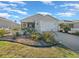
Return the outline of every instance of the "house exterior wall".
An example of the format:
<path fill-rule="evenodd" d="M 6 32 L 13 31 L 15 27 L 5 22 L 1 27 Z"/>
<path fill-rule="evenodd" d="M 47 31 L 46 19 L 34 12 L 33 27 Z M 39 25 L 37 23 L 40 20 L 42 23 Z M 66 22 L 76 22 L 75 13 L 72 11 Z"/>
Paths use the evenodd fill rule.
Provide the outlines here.
<path fill-rule="evenodd" d="M 73 27 L 72 30 L 77 31 L 79 31 L 79 22 L 75 22 L 77 23 L 73 23 Z"/>
<path fill-rule="evenodd" d="M 50 21 L 52 22 L 44 21 L 40 21 L 40 31 L 58 31 L 58 24 L 57 23 L 53 21 L 54 22 Z"/>
<path fill-rule="evenodd" d="M 74 28 L 79 28 L 79 23 L 74 23 Z"/>
<path fill-rule="evenodd" d="M 41 32 L 40 29 L 40 21 L 35 21 L 35 30 L 39 32 Z"/>
<path fill-rule="evenodd" d="M 35 21 L 35 28 L 38 32 L 51 31 L 58 31 L 59 28 L 58 21 L 51 19 L 49 20 L 48 18 L 46 21 L 46 17 L 45 19 L 40 19 L 42 20 Z"/>
<path fill-rule="evenodd" d="M 35 30 L 39 32 L 50 31 L 58 31 L 58 23 L 53 21 L 52 23 L 52 21 L 48 22 L 48 21 L 41 20 L 39 21 L 35 21 Z M 29 23 L 22 23 L 22 28 L 27 28 L 27 24 Z"/>

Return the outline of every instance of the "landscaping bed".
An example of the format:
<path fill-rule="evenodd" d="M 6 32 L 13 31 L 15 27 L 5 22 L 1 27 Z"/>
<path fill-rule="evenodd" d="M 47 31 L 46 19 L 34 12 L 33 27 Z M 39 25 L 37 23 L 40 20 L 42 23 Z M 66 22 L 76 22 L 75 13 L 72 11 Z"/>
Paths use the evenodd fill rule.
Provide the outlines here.
<path fill-rule="evenodd" d="M 40 46 L 40 47 L 48 47 L 48 46 L 53 46 L 53 45 L 56 45 L 57 42 L 55 41 L 55 38 L 54 38 L 54 33 L 50 31 L 48 32 L 46 31 L 46 32 L 42 32 L 42 33 L 37 32 L 34 28 L 32 29 L 32 28 L 28 28 L 21 31 L 17 31 L 16 29 L 14 29 L 15 31 L 12 33 L 12 35 L 6 35 L 6 32 L 5 29 L 2 29 L 0 30 L 0 40 L 5 40 L 5 41 L 14 41 L 14 42 L 22 43 L 22 44 L 26 44 L 30 46 Z M 19 32 L 23 32 L 23 34 L 20 33 Z M 5 36 L 6 35 L 6 36 Z"/>
<path fill-rule="evenodd" d="M 17 38 L 16 42 L 19 43 L 30 46 L 35 47 L 50 47 L 55 45 L 48 44 L 44 41 L 43 40 L 35 41 L 29 38 L 25 39 L 27 38 Z"/>
<path fill-rule="evenodd" d="M 7 41 L 20 43 L 26 45 L 36 47 L 50 47 L 55 45 L 54 42 L 50 43 L 50 42 L 44 40 L 44 38 L 38 39 L 34 39 L 38 36 L 36 34 L 36 37 L 29 37 L 29 38 L 25 36 L 19 36 L 15 38 L 11 37 L 13 36 L 9 36 L 1 37 L 0 40 L 3 41 Z M 46 38 L 47 38 L 47 37 L 46 36 Z M 49 38 L 49 37 L 48 36 L 48 38 Z"/>
<path fill-rule="evenodd" d="M 20 36 L 18 36 L 17 40 L 16 38 L 16 42 L 23 43 L 21 44 L 26 44 L 30 46 L 44 47 L 46 47 L 56 45 L 57 41 L 56 43 L 54 36 L 54 33 L 50 31 L 48 32 L 44 32 L 40 33 L 34 30 L 35 29 L 29 29 L 29 28 L 22 31 L 25 33 L 22 34 L 23 38 Z"/>

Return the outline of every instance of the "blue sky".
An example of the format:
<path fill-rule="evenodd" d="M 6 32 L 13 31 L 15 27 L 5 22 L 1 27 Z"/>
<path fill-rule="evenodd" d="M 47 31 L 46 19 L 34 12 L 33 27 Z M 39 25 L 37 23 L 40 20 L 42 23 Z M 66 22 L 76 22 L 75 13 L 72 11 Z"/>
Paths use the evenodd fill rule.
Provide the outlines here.
<path fill-rule="evenodd" d="M 1 1 L 0 2 L 0 17 L 3 17 L 8 19 L 11 20 L 15 21 L 16 19 L 17 22 L 21 22 L 19 21 L 29 16 L 40 13 L 41 14 L 48 14 L 53 16 L 54 17 L 58 18 L 60 20 L 79 20 L 79 1 L 3 1 L 5 2 Z"/>

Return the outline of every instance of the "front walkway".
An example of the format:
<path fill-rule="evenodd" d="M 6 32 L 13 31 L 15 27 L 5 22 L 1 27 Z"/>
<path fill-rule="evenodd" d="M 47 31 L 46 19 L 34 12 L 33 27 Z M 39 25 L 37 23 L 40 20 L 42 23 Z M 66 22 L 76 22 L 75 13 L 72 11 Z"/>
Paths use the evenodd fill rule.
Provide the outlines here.
<path fill-rule="evenodd" d="M 77 36 L 72 35 L 64 33 L 58 32 L 56 32 L 56 37 L 55 37 L 57 41 L 58 41 L 67 47 L 75 51 L 79 52 L 79 37 Z"/>

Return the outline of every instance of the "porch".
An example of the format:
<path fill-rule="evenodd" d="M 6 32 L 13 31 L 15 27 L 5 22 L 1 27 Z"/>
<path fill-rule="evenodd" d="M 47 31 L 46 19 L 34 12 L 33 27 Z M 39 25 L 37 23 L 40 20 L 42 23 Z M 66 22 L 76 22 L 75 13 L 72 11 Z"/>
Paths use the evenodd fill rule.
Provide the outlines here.
<path fill-rule="evenodd" d="M 35 26 L 35 22 L 23 22 L 22 21 L 21 26 L 22 29 L 29 28 L 33 28 L 34 30 Z"/>

